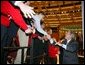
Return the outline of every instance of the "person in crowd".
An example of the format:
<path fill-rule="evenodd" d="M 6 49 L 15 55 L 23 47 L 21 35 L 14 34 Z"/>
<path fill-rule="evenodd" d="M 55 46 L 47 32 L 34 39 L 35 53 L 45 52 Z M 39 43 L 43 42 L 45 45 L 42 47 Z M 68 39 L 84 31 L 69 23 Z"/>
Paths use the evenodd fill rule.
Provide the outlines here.
<path fill-rule="evenodd" d="M 63 59 L 62 64 L 78 64 L 78 58 L 77 54 L 78 48 L 78 43 L 75 39 L 75 35 L 73 31 L 69 31 L 65 34 L 65 38 L 64 41 L 63 39 L 61 43 L 57 42 L 56 44 L 62 47 L 63 49 Z"/>
<path fill-rule="evenodd" d="M 41 25 L 43 30 L 45 30 L 43 31 L 47 32 L 48 35 L 46 35 L 42 37 L 39 38 L 42 39 L 43 39 L 44 43 L 43 42 L 44 46 L 43 48 L 45 56 L 44 59 L 44 63 L 47 64 L 59 64 L 59 50 L 58 46 L 55 46 L 56 41 L 57 40 L 53 38 L 52 35 L 52 30 L 49 28 L 44 27 L 46 25 L 44 24 L 42 25 Z M 43 26 L 43 25 L 44 25 L 44 26 Z M 43 29 L 43 28 L 44 28 L 44 29 Z"/>
<path fill-rule="evenodd" d="M 9 30 L 8 30 L 10 25 L 10 16 L 14 21 L 13 22 L 17 25 L 23 30 L 24 30 L 26 34 L 32 33 L 32 30 L 30 28 L 28 28 L 27 24 L 25 22 L 20 12 L 20 10 L 23 12 L 23 14 L 26 16 L 26 14 L 28 14 L 27 16 L 30 17 L 30 15 L 32 15 L 33 16 L 34 11 L 32 10 L 33 8 L 30 7 L 30 6 L 27 6 L 24 2 L 21 1 L 15 1 L 15 3 L 14 2 L 15 6 L 19 7 L 19 8 L 14 7 L 12 4 L 10 3 L 11 1 L 1 1 L 1 64 L 6 64 L 7 59 L 6 58 L 7 57 L 7 52 L 6 51 L 4 52 L 3 47 L 8 46 L 9 44 L 6 43 L 7 38 L 9 38 L 7 34 L 8 34 L 8 32 Z M 24 8 L 26 8 L 26 10 Z M 20 10 L 19 9 L 20 8 Z M 29 14 L 31 14 L 29 15 Z M 24 10 L 24 11 L 23 11 Z M 16 29 L 16 28 L 15 28 Z M 11 30 L 11 29 L 10 29 Z M 15 32 L 16 33 L 16 32 Z M 9 42 L 10 43 L 10 42 Z"/>
<path fill-rule="evenodd" d="M 59 47 L 60 52 L 59 57 L 59 63 L 62 64 L 63 58 L 63 49 L 60 45 Z M 63 36 L 58 40 L 60 41 L 64 39 L 65 37 L 65 35 Z"/>
<path fill-rule="evenodd" d="M 57 46 L 55 46 L 56 40 L 52 35 L 52 30 L 49 28 L 47 31 L 47 33 L 52 37 L 50 38 L 54 41 L 52 43 L 48 38 L 47 36 L 48 42 L 48 48 L 47 46 L 48 49 L 48 53 L 47 51 L 48 55 L 48 60 L 49 58 L 48 63 L 49 64 L 59 64 L 59 47 Z"/>
<path fill-rule="evenodd" d="M 44 35 L 40 33 L 35 29 L 35 27 L 34 27 L 34 23 L 31 23 L 32 24 L 32 27 L 34 29 L 33 31 L 35 31 L 33 33 L 29 35 L 28 46 L 29 47 L 27 51 L 27 56 L 30 56 L 31 57 L 33 55 L 33 57 L 39 56 L 43 54 L 43 46 L 44 46 L 44 43 L 43 43 L 43 37 Z M 26 61 L 28 64 L 31 64 L 32 63 L 32 64 L 40 64 L 40 59 L 41 59 L 41 57 L 37 57 L 37 58 L 35 58 L 32 60 L 33 62 L 30 62 L 31 60 L 30 59 L 26 59 Z M 43 22 L 41 21 L 40 25 L 41 24 L 41 27 L 44 28 Z M 32 51 L 31 50 L 32 50 Z M 31 52 L 30 51 L 31 51 Z M 33 53 L 33 54 L 32 54 Z"/>

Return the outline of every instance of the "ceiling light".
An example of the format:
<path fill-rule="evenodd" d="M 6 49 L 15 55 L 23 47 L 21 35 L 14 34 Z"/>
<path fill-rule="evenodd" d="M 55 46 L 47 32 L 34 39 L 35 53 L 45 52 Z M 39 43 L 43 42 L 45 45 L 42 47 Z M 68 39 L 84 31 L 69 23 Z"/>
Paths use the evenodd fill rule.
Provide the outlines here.
<path fill-rule="evenodd" d="M 62 13 L 64 13 L 63 11 Z"/>

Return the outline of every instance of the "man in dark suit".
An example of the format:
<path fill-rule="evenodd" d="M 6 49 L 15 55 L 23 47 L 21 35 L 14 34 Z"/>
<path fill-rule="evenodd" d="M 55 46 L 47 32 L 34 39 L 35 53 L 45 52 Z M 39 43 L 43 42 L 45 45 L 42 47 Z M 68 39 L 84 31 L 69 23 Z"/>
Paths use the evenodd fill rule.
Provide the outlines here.
<path fill-rule="evenodd" d="M 65 36 L 65 40 L 61 43 L 63 44 L 57 43 L 57 44 L 63 48 L 63 60 L 62 64 L 78 64 L 78 55 L 77 57 L 78 44 L 76 40 L 75 39 L 74 33 L 72 31 L 68 31 Z"/>

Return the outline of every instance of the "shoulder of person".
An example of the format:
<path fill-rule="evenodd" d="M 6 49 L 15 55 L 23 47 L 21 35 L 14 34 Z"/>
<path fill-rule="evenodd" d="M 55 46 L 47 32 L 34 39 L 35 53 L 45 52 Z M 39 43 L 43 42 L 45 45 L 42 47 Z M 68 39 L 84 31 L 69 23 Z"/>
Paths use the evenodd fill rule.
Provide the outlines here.
<path fill-rule="evenodd" d="M 73 44 L 78 44 L 78 42 L 74 39 L 73 39 L 69 42 Z"/>

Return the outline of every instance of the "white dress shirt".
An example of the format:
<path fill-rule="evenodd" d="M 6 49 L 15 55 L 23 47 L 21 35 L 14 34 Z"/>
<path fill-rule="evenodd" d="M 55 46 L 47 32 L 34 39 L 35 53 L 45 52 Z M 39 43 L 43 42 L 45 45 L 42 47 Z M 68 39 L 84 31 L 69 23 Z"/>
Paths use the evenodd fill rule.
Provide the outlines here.
<path fill-rule="evenodd" d="M 62 47 L 65 49 L 67 49 L 67 45 L 70 41 L 72 39 L 66 41 L 68 42 L 66 44 L 62 44 Z"/>

